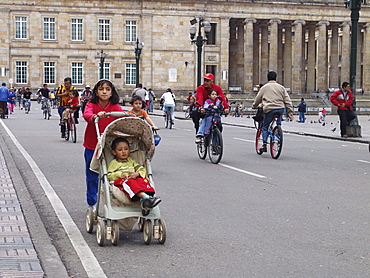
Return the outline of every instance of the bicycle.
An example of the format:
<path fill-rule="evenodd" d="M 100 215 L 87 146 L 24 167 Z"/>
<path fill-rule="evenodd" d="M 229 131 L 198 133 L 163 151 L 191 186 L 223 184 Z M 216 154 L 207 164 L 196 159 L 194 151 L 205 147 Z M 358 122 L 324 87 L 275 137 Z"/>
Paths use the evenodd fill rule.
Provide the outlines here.
<path fill-rule="evenodd" d="M 74 119 L 73 115 L 75 111 L 76 110 L 70 109 L 68 119 L 64 121 L 65 129 L 65 140 L 68 141 L 69 141 L 70 136 L 73 143 L 76 143 L 77 139 L 77 135 L 75 119 Z"/>
<path fill-rule="evenodd" d="M 28 114 L 30 110 L 30 100 L 28 99 L 24 99 L 23 107 L 25 111 L 26 114 Z"/>
<path fill-rule="evenodd" d="M 210 133 L 205 135 L 197 145 L 197 149 L 198 155 L 200 159 L 205 159 L 208 154 L 210 161 L 214 164 L 218 164 L 222 158 L 223 152 L 222 124 L 221 121 L 221 114 L 223 110 L 221 107 L 217 109 L 213 108 L 210 112 L 212 115 L 211 122 L 212 124 L 210 129 Z"/>
<path fill-rule="evenodd" d="M 50 100 L 48 98 L 42 97 L 41 102 L 42 104 L 41 108 L 43 112 L 43 115 L 44 119 L 48 119 L 49 120 L 51 116 L 51 109 Z"/>
<path fill-rule="evenodd" d="M 191 106 L 190 106 L 185 110 L 184 115 L 185 119 L 189 119 L 191 115 Z"/>
<path fill-rule="evenodd" d="M 273 119 L 270 124 L 268 128 L 268 137 L 270 140 L 269 144 L 271 157 L 274 159 L 278 159 L 281 153 L 283 144 L 283 132 L 281 126 L 282 125 L 277 125 L 277 121 L 281 118 L 281 114 L 280 113 L 276 113 L 273 115 Z M 263 120 L 261 121 L 257 121 L 254 117 L 255 121 L 255 126 L 257 130 L 256 135 L 255 146 L 257 154 L 260 155 L 264 152 L 262 151 L 261 151 L 263 144 L 262 132 Z"/>
<path fill-rule="evenodd" d="M 164 122 L 165 128 L 173 129 L 172 128 L 173 122 L 171 116 L 171 107 L 167 107 L 165 111 L 164 112 Z"/>

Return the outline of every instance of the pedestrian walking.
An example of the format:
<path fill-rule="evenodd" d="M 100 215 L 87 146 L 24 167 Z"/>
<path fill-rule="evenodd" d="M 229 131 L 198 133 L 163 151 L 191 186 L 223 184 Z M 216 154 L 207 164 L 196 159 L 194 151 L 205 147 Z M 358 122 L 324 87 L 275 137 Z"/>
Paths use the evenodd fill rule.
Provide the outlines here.
<path fill-rule="evenodd" d="M 0 116 L 3 120 L 5 117 L 7 106 L 7 104 L 9 96 L 9 90 L 6 86 L 6 84 L 7 83 L 3 82 L 1 87 L 0 88 Z"/>
<path fill-rule="evenodd" d="M 306 119 L 305 117 L 306 109 L 306 104 L 303 97 L 302 99 L 301 97 L 301 101 L 298 106 L 295 106 L 295 108 L 298 108 L 299 116 L 299 121 L 297 122 L 301 123 L 304 123 Z"/>

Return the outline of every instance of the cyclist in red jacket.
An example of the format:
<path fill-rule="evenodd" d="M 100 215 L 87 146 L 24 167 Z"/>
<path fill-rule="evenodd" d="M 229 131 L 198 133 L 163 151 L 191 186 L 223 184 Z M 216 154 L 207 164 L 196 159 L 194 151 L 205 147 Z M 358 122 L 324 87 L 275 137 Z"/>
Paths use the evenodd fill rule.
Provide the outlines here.
<path fill-rule="evenodd" d="M 203 80 L 204 78 L 204 83 L 197 88 L 196 93 L 196 100 L 195 104 L 198 108 L 202 107 L 205 101 L 208 97 L 208 92 L 212 89 L 216 90 L 224 108 L 224 112 L 225 114 L 229 113 L 229 107 L 228 102 L 223 92 L 221 87 L 213 83 L 214 81 L 214 76 L 212 73 L 208 73 L 204 75 Z M 199 128 L 200 114 L 198 110 L 197 109 L 192 112 L 192 118 L 196 132 L 197 133 Z"/>

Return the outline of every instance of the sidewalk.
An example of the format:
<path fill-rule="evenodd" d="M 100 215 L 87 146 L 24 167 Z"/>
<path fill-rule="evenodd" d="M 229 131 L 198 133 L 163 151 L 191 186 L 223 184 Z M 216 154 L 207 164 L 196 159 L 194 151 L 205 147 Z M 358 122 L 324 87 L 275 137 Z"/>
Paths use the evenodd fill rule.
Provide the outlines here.
<path fill-rule="evenodd" d="M 306 115 L 306 123 L 297 123 L 298 115 L 294 115 L 295 117 L 293 121 L 289 122 L 283 121 L 282 126 L 284 132 L 324 138 L 365 143 L 370 143 L 370 115 L 359 115 L 358 120 L 361 127 L 361 137 L 356 137 L 342 138 L 340 135 L 339 116 L 336 114 L 326 116 L 325 124 L 318 122 L 318 115 Z M 254 128 L 254 122 L 251 115 L 246 114 L 242 117 L 231 117 L 233 116 L 222 117 L 222 124 L 229 125 L 242 126 L 248 128 Z M 175 118 L 180 119 L 185 119 L 184 112 L 175 111 Z M 163 111 L 157 110 L 150 114 L 159 116 L 163 115 Z M 130 107 L 124 107 L 124 109 L 128 109 Z"/>
<path fill-rule="evenodd" d="M 32 242 L 17 195 L 8 170 L 2 151 L 0 149 L 0 208 L 1 214 L 0 218 L 1 222 L 0 229 L 0 278 L 26 277 L 28 278 L 35 277 L 44 277 L 44 273 Z"/>

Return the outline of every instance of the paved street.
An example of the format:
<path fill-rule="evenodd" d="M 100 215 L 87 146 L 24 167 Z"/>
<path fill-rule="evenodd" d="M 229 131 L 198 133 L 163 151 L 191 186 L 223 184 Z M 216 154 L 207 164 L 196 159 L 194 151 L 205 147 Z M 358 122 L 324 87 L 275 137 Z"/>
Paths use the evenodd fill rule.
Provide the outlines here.
<path fill-rule="evenodd" d="M 8 167 L 13 164 L 5 159 L 3 152 L 0 152 L 0 188 L 1 192 L 0 199 L 1 217 L 0 266 L 0 277 L 43 277 L 44 273 L 40 262 L 32 243 L 32 239 L 29 233 L 23 216 L 22 209 L 17 197 L 17 193 L 14 189 L 13 182 L 16 178 L 10 175 Z M 286 132 L 304 135 L 327 138 L 335 140 L 362 142 L 370 142 L 370 116 L 359 116 L 359 120 L 362 130 L 362 137 L 344 139 L 339 136 L 338 115 L 328 115 L 326 121 L 325 125 L 317 122 L 317 116 L 309 115 L 307 118 L 307 123 L 298 123 L 295 121 L 283 123 L 283 128 Z M 228 117 L 222 119 L 224 124 L 229 125 L 253 128 L 253 120 L 246 115 L 242 118 Z M 161 115 L 161 111 L 156 110 L 152 117 L 158 122 L 162 120 L 154 115 Z M 181 112 L 176 112 L 177 119 L 182 119 L 184 114 Z M 3 124 L 0 128 L 2 136 L 6 136 Z M 56 268 L 55 273 L 61 272 L 64 270 Z M 6 124 L 10 119 L 1 120 Z M 60 261 L 57 266 L 61 267 Z M 3 149 L 4 144 L 0 145 Z M 55 264 L 55 260 L 51 263 Z"/>

